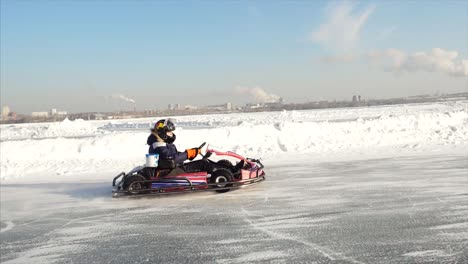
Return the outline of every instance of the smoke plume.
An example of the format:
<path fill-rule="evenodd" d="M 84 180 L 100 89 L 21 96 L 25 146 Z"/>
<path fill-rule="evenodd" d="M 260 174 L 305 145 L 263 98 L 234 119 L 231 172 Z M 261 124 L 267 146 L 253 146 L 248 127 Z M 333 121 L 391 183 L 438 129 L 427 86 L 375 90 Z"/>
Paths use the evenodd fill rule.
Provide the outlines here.
<path fill-rule="evenodd" d="M 236 89 L 238 93 L 248 96 L 251 98 L 253 98 L 255 102 L 264 103 L 270 103 L 279 102 L 280 98 L 280 97 L 274 94 L 270 94 L 263 90 L 262 88 L 258 87 L 251 87 L 253 88 L 245 87 L 237 87 Z"/>
<path fill-rule="evenodd" d="M 114 99 L 122 100 L 126 102 L 133 103 L 135 103 L 135 100 L 127 97 L 121 94 L 113 94 L 112 97 Z"/>

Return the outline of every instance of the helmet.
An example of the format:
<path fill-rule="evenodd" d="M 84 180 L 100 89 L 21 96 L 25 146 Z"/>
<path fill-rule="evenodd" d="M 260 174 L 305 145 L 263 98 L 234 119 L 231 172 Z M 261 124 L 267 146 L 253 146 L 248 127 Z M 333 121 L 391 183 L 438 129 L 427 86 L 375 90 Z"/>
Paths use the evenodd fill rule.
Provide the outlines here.
<path fill-rule="evenodd" d="M 167 132 L 171 132 L 175 130 L 174 120 L 169 118 L 170 119 L 163 119 L 156 122 L 155 125 L 154 129 L 158 135 L 164 142 L 168 143 L 172 143 L 174 142 L 176 137 L 174 133 L 172 137 L 167 135 Z"/>

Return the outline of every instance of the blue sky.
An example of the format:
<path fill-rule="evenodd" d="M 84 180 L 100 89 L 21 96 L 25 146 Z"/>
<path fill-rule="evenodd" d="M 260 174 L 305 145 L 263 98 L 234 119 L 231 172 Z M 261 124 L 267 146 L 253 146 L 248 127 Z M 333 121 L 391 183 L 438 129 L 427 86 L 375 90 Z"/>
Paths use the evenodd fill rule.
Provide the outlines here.
<path fill-rule="evenodd" d="M 462 1 L 221 1 L 29 1 L 1 0 L 1 103 L 20 113 L 35 111 L 46 111 L 52 108 L 71 112 L 124 110 L 132 109 L 135 100 L 137 109 L 164 108 L 170 103 L 198 106 L 228 102 L 238 103 L 268 101 L 281 97 L 287 102 L 303 102 L 315 100 L 349 99 L 356 93 L 365 98 L 383 98 L 432 93 L 468 92 L 468 4 Z"/>

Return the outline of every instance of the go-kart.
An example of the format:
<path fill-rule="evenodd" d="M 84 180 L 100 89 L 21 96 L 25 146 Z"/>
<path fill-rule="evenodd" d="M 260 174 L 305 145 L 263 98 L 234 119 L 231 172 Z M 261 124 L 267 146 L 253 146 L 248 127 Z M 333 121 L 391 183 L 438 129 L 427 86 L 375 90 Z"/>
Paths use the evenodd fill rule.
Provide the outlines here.
<path fill-rule="evenodd" d="M 219 193 L 223 193 L 235 189 L 258 183 L 265 180 L 264 166 L 259 159 L 247 158 L 230 151 L 224 152 L 206 148 L 205 154 L 200 153 L 203 159 L 213 164 L 215 168 L 211 174 L 205 171 L 186 172 L 175 164 L 174 160 L 159 160 L 157 167 L 138 166 L 127 173 L 123 172 L 117 175 L 113 180 L 113 197 L 117 197 L 130 195 L 134 196 L 170 194 L 203 191 L 215 191 Z M 202 149 L 205 144 L 204 142 L 198 149 Z M 233 166 L 233 161 L 239 161 Z M 213 158 L 217 156 L 217 160 Z"/>

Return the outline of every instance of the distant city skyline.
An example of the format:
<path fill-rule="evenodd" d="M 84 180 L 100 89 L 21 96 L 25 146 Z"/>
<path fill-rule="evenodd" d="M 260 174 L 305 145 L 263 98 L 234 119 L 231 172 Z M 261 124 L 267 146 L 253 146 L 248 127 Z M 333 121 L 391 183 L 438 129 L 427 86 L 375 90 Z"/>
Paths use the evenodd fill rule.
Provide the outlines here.
<path fill-rule="evenodd" d="M 249 1 L 217 2 L 195 1 L 172 2 L 168 1 L 24 1 L 2 0 L 0 4 L 0 81 L 1 105 L 21 114 L 58 109 L 69 112 L 112 111 L 134 109 L 166 109 L 168 104 L 203 106 L 229 102 L 236 104 L 277 101 L 282 98 L 289 103 L 299 103 L 316 100 L 351 100 L 353 95 L 360 95 L 364 98 L 381 98 L 402 97 L 423 94 L 468 92 L 468 4 L 463 1 L 285 1 L 257 2 Z"/>

